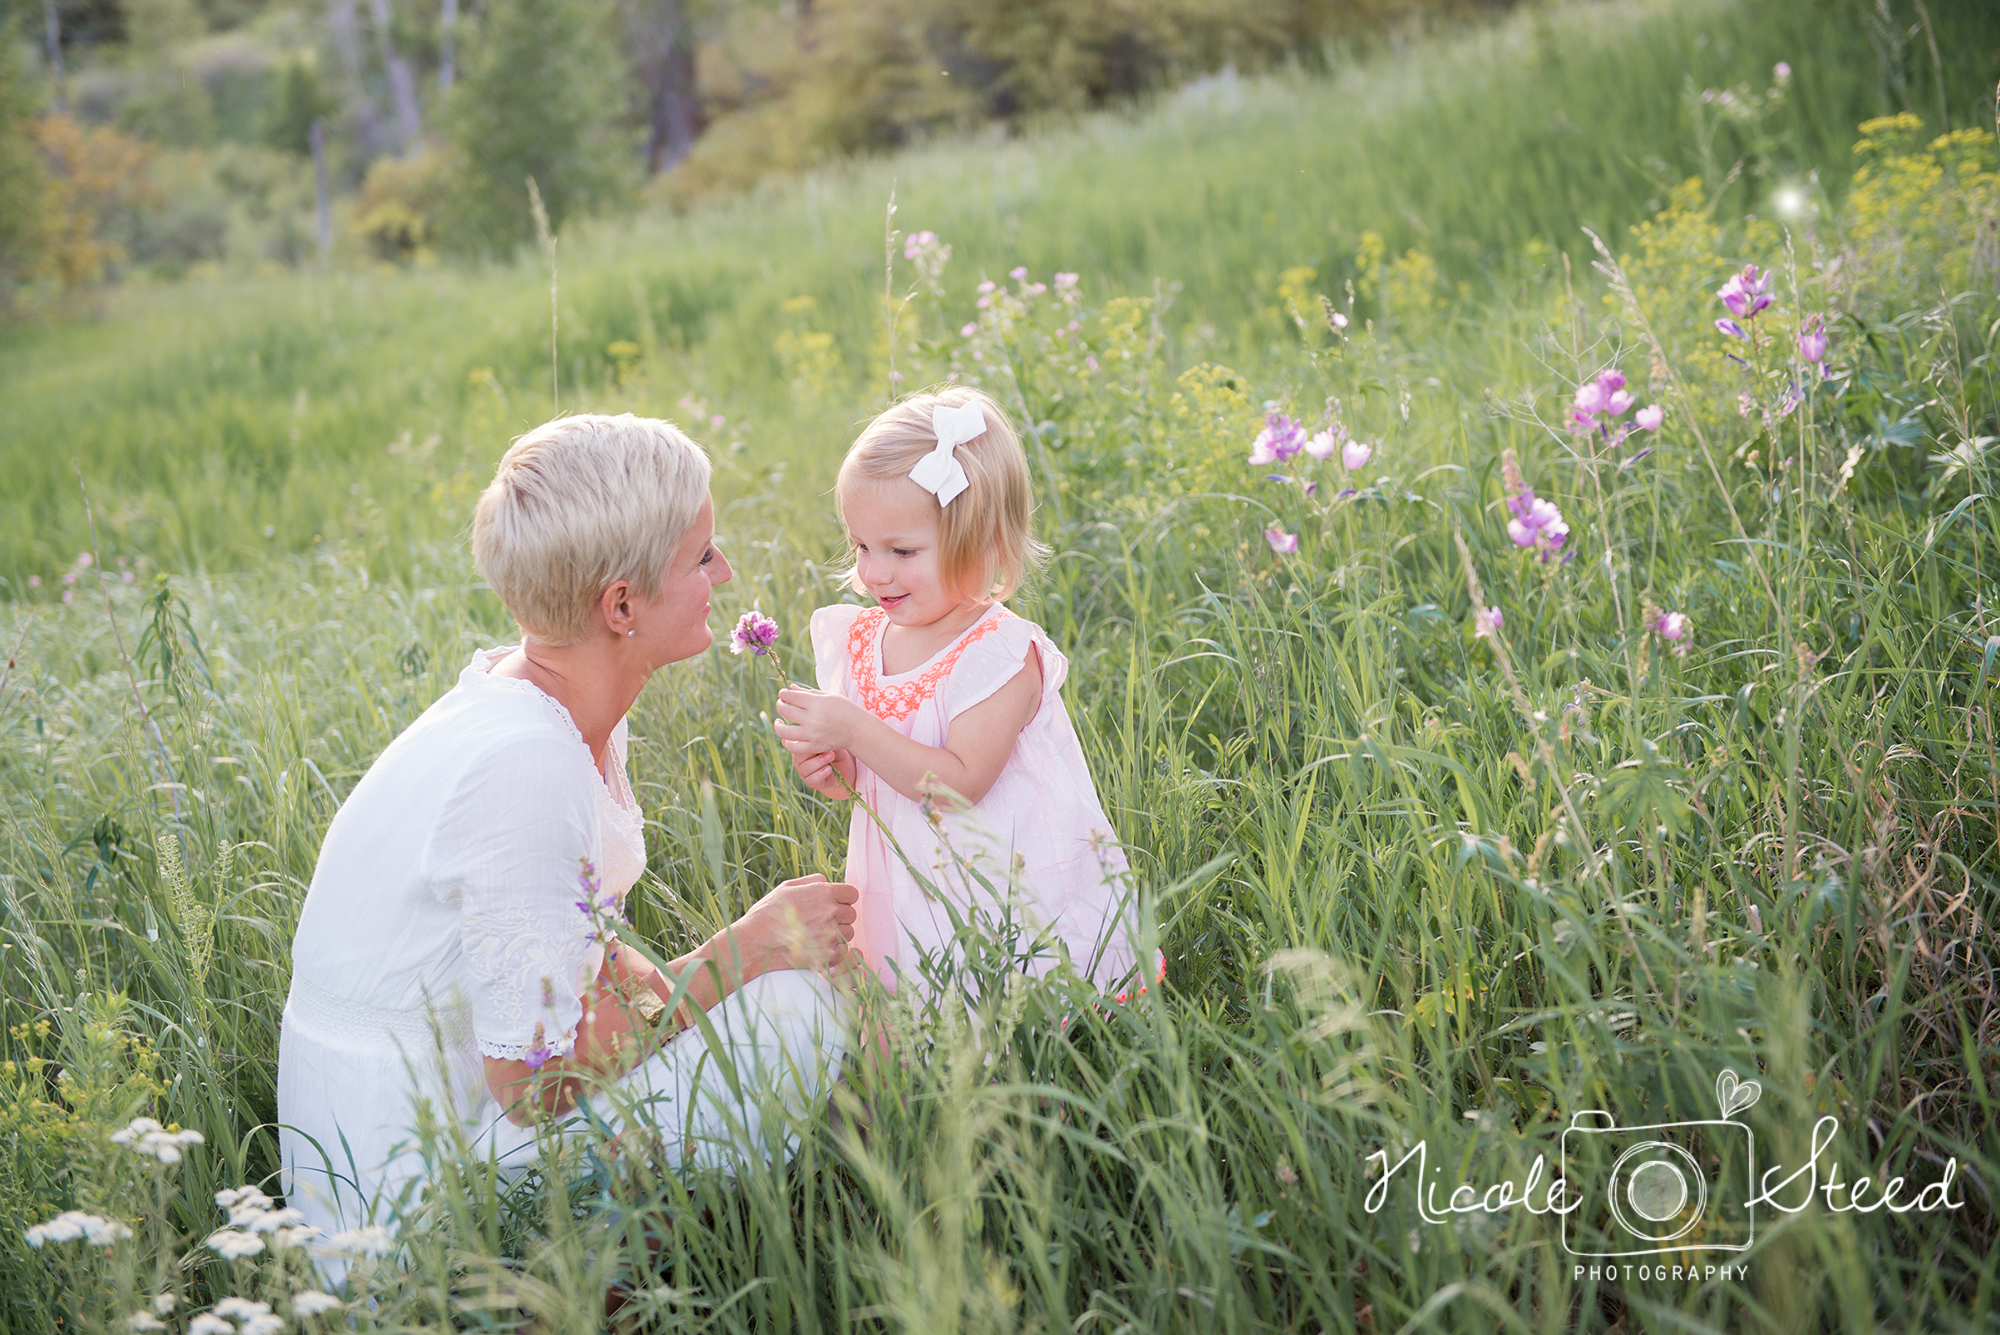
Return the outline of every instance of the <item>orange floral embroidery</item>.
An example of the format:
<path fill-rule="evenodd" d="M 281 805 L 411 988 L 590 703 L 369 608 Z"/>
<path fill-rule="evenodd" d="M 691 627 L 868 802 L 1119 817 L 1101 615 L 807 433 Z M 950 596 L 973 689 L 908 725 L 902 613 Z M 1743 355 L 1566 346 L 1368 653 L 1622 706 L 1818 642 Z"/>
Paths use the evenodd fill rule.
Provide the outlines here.
<path fill-rule="evenodd" d="M 1014 614 L 1002 607 L 999 616 L 982 620 L 942 657 L 912 681 L 885 685 L 878 683 L 876 641 L 886 619 L 886 612 L 878 607 L 863 612 L 855 619 L 848 638 L 851 673 L 864 707 L 878 718 L 900 720 L 912 716 L 935 692 L 940 682 L 951 672 L 962 653 Z"/>

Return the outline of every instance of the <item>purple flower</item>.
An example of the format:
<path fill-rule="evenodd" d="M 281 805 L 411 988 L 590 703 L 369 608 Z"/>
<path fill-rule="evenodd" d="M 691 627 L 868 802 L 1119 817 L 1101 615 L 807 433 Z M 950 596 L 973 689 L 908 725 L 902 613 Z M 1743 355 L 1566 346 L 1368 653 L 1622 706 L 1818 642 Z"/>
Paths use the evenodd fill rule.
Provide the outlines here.
<path fill-rule="evenodd" d="M 1017 281 L 1023 281 L 1027 278 L 1028 272 L 1025 266 L 1020 266 L 1010 271 L 1009 276 Z"/>
<path fill-rule="evenodd" d="M 1510 539 L 1520 548 L 1536 550 L 1544 563 L 1553 559 L 1566 540 L 1569 529 L 1558 507 L 1552 502 L 1536 497 L 1532 488 L 1521 477 L 1518 463 L 1511 449 L 1503 452 L 1503 479 L 1515 488 L 1515 493 L 1506 500 L 1513 517 L 1507 526 Z"/>
<path fill-rule="evenodd" d="M 962 328 L 960 332 L 962 337 L 970 337 L 977 332 L 978 326 L 976 322 L 968 322 Z"/>
<path fill-rule="evenodd" d="M 1297 552 L 1299 545 L 1299 535 L 1286 533 L 1281 529 L 1265 529 L 1264 535 L 1273 552 L 1279 554 L 1292 554 Z"/>
<path fill-rule="evenodd" d="M 1308 438 L 1303 426 L 1275 410 L 1267 412 L 1266 425 L 1254 440 L 1249 462 L 1258 466 L 1287 460 L 1307 446 Z"/>
<path fill-rule="evenodd" d="M 1734 320 L 1721 317 L 1714 322 L 1716 329 L 1728 336 L 1741 340 L 1747 340 L 1748 336 L 1743 327 Z"/>
<path fill-rule="evenodd" d="M 1741 319 L 1750 319 L 1771 305 L 1774 299 L 1769 293 L 1772 278 L 1767 270 L 1761 274 L 1755 264 L 1746 264 L 1740 273 L 1732 275 L 1716 293 L 1734 317 Z"/>
<path fill-rule="evenodd" d="M 1637 411 L 1634 420 L 1636 426 L 1644 430 L 1652 431 L 1657 430 L 1663 425 L 1664 411 L 1660 404 L 1651 404 Z"/>
<path fill-rule="evenodd" d="M 1788 62 L 1780 61 L 1774 65 L 1773 70 L 1774 81 L 1780 86 L 1785 85 L 1791 77 L 1792 69 Z"/>
<path fill-rule="evenodd" d="M 1653 624 L 1653 628 L 1665 639 L 1671 641 L 1679 641 L 1685 637 L 1689 628 L 1689 619 L 1684 613 L 1674 612 L 1662 612 Z"/>
<path fill-rule="evenodd" d="M 1615 420 L 1631 409 L 1636 400 L 1626 388 L 1626 378 L 1617 368 L 1608 368 L 1580 386 L 1575 393 L 1570 421 L 1571 429 L 1579 434 L 1587 434 L 1602 429 L 1608 436 L 1613 433 Z"/>
<path fill-rule="evenodd" d="M 1358 471 L 1371 460 L 1373 452 L 1372 447 L 1362 442 L 1350 440 L 1343 445 L 1341 452 L 1342 464 L 1344 469 L 1351 472 Z"/>
<path fill-rule="evenodd" d="M 729 648 L 732 654 L 740 655 L 746 652 L 760 656 L 770 653 L 778 634 L 778 623 L 754 609 L 743 614 L 732 631 Z"/>
<path fill-rule="evenodd" d="M 1475 609 L 1474 626 L 1474 638 L 1492 637 L 1497 638 L 1497 633 L 1505 619 L 1500 608 L 1495 606 L 1482 609 Z"/>
<path fill-rule="evenodd" d="M 1828 345 L 1828 337 L 1821 326 L 1820 317 L 1815 316 L 1805 331 L 1801 333 L 1798 342 L 1798 349 L 1800 357 L 1809 364 L 1819 363 L 1824 356 Z"/>
<path fill-rule="evenodd" d="M 978 286 L 976 290 L 982 295 L 991 293 L 996 289 L 996 284 L 991 280 L 984 280 Z"/>
<path fill-rule="evenodd" d="M 1339 448 L 1339 437 L 1333 428 L 1326 428 L 1312 435 L 1305 443 L 1303 448 L 1308 455 L 1316 459 L 1324 460 L 1332 456 Z"/>

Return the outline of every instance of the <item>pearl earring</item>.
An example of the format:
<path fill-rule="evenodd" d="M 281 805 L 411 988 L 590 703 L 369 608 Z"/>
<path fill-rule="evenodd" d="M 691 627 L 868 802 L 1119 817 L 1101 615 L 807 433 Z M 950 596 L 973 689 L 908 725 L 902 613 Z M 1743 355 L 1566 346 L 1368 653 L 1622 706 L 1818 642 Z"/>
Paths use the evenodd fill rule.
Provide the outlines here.
<path fill-rule="evenodd" d="M 636 633 L 636 628 L 632 629 L 628 629 L 627 633 L 628 637 L 633 637 Z"/>

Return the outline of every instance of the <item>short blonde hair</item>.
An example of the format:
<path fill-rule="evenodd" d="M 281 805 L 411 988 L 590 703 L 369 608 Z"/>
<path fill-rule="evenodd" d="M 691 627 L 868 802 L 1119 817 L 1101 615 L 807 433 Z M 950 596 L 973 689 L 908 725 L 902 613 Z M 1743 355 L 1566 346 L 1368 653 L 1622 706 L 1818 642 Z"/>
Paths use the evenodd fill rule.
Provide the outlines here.
<path fill-rule="evenodd" d="M 657 594 L 662 574 L 692 526 L 708 493 L 711 465 L 703 450 L 669 422 L 630 415 L 577 414 L 553 420 L 516 439 L 501 459 L 495 477 L 478 502 L 471 532 L 475 565 L 526 635 L 551 646 L 573 645 L 586 639 L 598 600 L 609 584 L 626 579 L 641 598 Z"/>
<path fill-rule="evenodd" d="M 941 573 L 944 592 L 959 599 L 1006 598 L 1018 588 L 1029 570 L 1044 561 L 1048 549 L 1032 535 L 1033 498 L 1030 471 L 1020 442 L 1004 411 L 988 396 L 977 389 L 955 386 L 910 395 L 876 417 L 861 433 L 842 462 L 836 485 L 836 504 L 844 510 L 844 499 L 856 485 L 906 479 L 915 464 L 938 444 L 931 417 L 936 406 L 958 407 L 977 402 L 987 423 L 985 433 L 955 447 L 954 456 L 965 470 L 969 486 L 941 511 Z M 850 574 L 850 588 L 866 593 L 856 574 Z"/>

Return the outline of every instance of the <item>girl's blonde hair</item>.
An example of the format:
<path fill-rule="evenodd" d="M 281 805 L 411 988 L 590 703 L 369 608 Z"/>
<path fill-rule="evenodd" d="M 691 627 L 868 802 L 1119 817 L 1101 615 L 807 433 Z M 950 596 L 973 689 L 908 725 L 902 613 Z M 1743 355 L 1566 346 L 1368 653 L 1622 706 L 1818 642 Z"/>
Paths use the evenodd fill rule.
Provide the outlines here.
<path fill-rule="evenodd" d="M 1032 534 L 1033 499 L 1030 472 L 1021 444 L 1004 411 L 988 396 L 977 389 L 956 386 L 910 395 L 876 417 L 862 432 L 845 456 L 836 481 L 836 505 L 844 511 L 844 500 L 855 486 L 907 479 L 912 467 L 938 444 L 931 417 L 938 404 L 953 408 L 977 402 L 987 423 L 985 433 L 955 447 L 954 456 L 964 469 L 969 486 L 940 511 L 941 542 L 940 567 L 944 592 L 957 599 L 1006 598 L 1018 589 L 1028 571 L 1046 559 L 1047 549 Z M 848 583 L 858 592 L 868 592 L 852 571 Z"/>
<path fill-rule="evenodd" d="M 494 478 L 478 502 L 471 531 L 476 568 L 526 634 L 549 646 L 584 642 L 603 590 L 624 579 L 642 599 L 656 596 L 664 570 L 693 525 L 708 494 L 711 465 L 699 446 L 668 422 L 631 415 L 580 414 L 556 419 L 518 438 L 503 455 Z"/>

